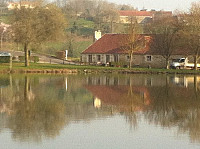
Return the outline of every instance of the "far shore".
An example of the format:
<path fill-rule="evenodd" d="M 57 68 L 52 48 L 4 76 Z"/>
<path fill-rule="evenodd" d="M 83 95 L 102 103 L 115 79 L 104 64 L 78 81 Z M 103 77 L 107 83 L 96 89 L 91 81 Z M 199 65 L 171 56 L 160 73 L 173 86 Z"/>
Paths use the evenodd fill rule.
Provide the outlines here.
<path fill-rule="evenodd" d="M 9 64 L 0 64 L 0 73 L 3 74 L 21 73 L 46 74 L 68 74 L 87 73 L 96 73 L 94 74 L 101 73 L 113 73 L 118 74 L 116 73 L 123 74 L 188 74 L 192 75 L 196 74 L 200 75 L 200 70 L 194 71 L 196 70 L 180 70 L 168 69 L 170 70 L 164 69 L 160 69 L 150 68 L 152 69 L 144 68 L 136 68 L 128 69 L 130 68 L 110 67 L 94 66 L 78 65 L 74 65 L 50 64 L 39 64 L 31 63 L 29 67 L 25 67 L 23 63 L 13 63 L 12 68 L 11 68 Z"/>

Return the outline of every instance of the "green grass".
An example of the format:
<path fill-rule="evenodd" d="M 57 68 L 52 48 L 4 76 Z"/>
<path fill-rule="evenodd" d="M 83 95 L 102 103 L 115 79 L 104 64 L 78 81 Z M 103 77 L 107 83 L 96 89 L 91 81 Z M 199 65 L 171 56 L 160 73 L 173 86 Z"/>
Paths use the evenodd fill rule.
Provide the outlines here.
<path fill-rule="evenodd" d="M 92 41 L 94 40 L 90 39 L 86 41 L 78 41 L 73 43 L 73 50 L 74 48 L 73 53 L 73 57 L 80 57 L 80 53 L 83 51 L 94 42 Z"/>
<path fill-rule="evenodd" d="M 112 67 L 94 66 L 88 65 L 75 65 L 51 64 L 39 64 L 31 63 L 29 67 L 25 67 L 24 64 L 25 63 L 13 63 L 13 65 L 12 69 L 15 70 L 44 70 L 62 69 L 70 69 L 85 70 L 97 71 L 98 72 L 105 71 L 114 72 L 135 73 L 147 73 L 160 74 L 158 73 L 167 74 L 200 74 L 200 72 L 198 69 L 197 71 L 193 70 L 176 70 L 168 69 L 170 70 L 164 69 L 157 69 L 139 68 L 134 68 L 130 69 L 126 68 Z M 0 64 L 0 70 L 8 70 L 9 68 L 9 64 Z"/>

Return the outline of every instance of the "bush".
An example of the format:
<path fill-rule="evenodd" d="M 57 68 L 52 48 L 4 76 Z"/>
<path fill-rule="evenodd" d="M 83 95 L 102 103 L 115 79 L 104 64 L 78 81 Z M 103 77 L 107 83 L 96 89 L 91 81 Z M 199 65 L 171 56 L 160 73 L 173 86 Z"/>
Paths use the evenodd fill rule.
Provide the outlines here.
<path fill-rule="evenodd" d="M 110 66 L 115 67 L 128 67 L 128 62 L 110 62 Z"/>
<path fill-rule="evenodd" d="M 9 63 L 10 61 L 10 56 L 0 56 L 0 63 Z"/>

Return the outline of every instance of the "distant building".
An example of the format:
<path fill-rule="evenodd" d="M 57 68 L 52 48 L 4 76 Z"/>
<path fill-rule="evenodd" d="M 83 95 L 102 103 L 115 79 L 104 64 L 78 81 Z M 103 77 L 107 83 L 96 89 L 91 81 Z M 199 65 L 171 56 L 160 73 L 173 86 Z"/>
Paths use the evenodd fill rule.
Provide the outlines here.
<path fill-rule="evenodd" d="M 21 7 L 30 8 L 32 9 L 33 8 L 36 6 L 36 3 L 27 1 L 23 1 L 19 2 L 10 2 L 7 7 L 9 11 L 10 10 L 17 8 L 20 9 Z"/>
<path fill-rule="evenodd" d="M 150 22 L 152 20 L 157 19 L 161 17 L 167 17 L 172 16 L 172 11 L 157 11 L 153 10 L 149 11 L 143 10 L 139 11 L 135 10 L 124 11 L 126 10 L 120 10 L 119 13 L 120 18 L 119 21 L 121 23 L 129 23 L 131 22 L 131 18 L 135 18 L 137 21 L 137 22 L 142 24 Z"/>

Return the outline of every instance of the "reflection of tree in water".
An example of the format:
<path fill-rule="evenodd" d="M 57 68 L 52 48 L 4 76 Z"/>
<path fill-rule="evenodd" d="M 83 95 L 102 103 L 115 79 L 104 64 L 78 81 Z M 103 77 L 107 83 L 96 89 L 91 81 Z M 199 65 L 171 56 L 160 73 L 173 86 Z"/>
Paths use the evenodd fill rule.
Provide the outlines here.
<path fill-rule="evenodd" d="M 151 108 L 150 110 L 144 112 L 145 116 L 148 121 L 158 125 L 161 125 L 163 127 L 172 127 L 177 126 L 179 130 L 178 132 L 181 133 L 188 133 L 192 141 L 196 141 L 200 142 L 200 120 L 199 122 L 200 116 L 200 96 L 197 96 L 200 92 L 194 88 L 197 86 L 195 86 L 196 82 L 194 82 L 194 87 L 186 88 L 174 86 L 166 81 L 166 85 L 162 87 L 155 87 L 149 88 L 149 90 L 151 97 L 152 101 Z"/>
<path fill-rule="evenodd" d="M 152 123 L 165 127 L 172 127 L 177 126 L 179 130 L 179 133 L 189 133 L 190 137 L 192 141 L 200 141 L 200 136 L 199 132 L 200 128 L 199 116 L 200 112 L 200 94 L 197 83 L 187 88 L 177 86 L 169 82 L 168 78 L 160 77 L 159 82 L 144 83 L 146 76 L 134 77 L 134 75 L 130 77 L 128 76 L 105 77 L 100 75 L 97 77 L 91 78 L 75 76 L 68 76 L 68 87 L 66 92 L 64 83 L 65 78 L 61 76 L 57 76 L 39 77 L 28 77 L 21 76 L 16 79 L 13 79 L 13 88 L 5 89 L 3 90 L 7 92 L 3 94 L 1 104 L 5 104 L 8 110 L 4 112 L 11 114 L 6 119 L 8 128 L 10 128 L 13 133 L 13 138 L 20 140 L 26 140 L 30 139 L 38 141 L 45 137 L 55 137 L 68 121 L 89 121 L 96 118 L 119 114 L 123 115 L 132 128 L 136 128 L 140 120 L 140 116 L 144 115 L 146 120 Z M 94 109 L 92 100 L 96 97 L 101 100 L 101 107 L 98 109 Z M 81 87 L 85 82 L 84 86 L 88 91 Z M 150 81 L 154 81 L 149 75 Z M 5 94 L 9 92 L 9 97 Z"/>
<path fill-rule="evenodd" d="M 179 125 L 179 133 L 188 133 L 192 142 L 200 142 L 200 110 L 199 108 L 197 109 L 185 111 L 184 119 L 181 122 L 180 120 L 178 127 Z"/>
<path fill-rule="evenodd" d="M 24 100 L 17 102 L 13 108 L 15 112 L 10 118 L 8 122 L 8 126 L 13 132 L 13 137 L 16 139 L 24 140 L 28 139 L 32 139 L 36 141 L 40 141 L 44 136 L 49 137 L 54 137 L 59 134 L 59 131 L 64 127 L 65 123 L 65 117 L 64 112 L 65 114 L 65 108 L 64 104 L 60 102 L 53 99 L 51 100 L 35 99 L 34 101 L 30 101 Z"/>
<path fill-rule="evenodd" d="M 44 137 L 54 137 L 59 134 L 59 131 L 64 127 L 65 123 L 65 106 L 63 102 L 59 100 L 51 98 L 47 98 L 45 99 L 40 97 L 42 96 L 38 95 L 34 95 L 33 91 L 31 89 L 31 82 L 29 77 L 25 76 L 24 87 L 24 95 L 21 91 L 20 96 L 21 94 L 20 100 L 16 101 L 13 105 L 12 107 L 13 111 L 13 114 L 9 117 L 7 127 L 11 129 L 13 133 L 13 138 L 21 140 L 28 140 L 30 139 L 36 141 L 40 141 Z"/>

